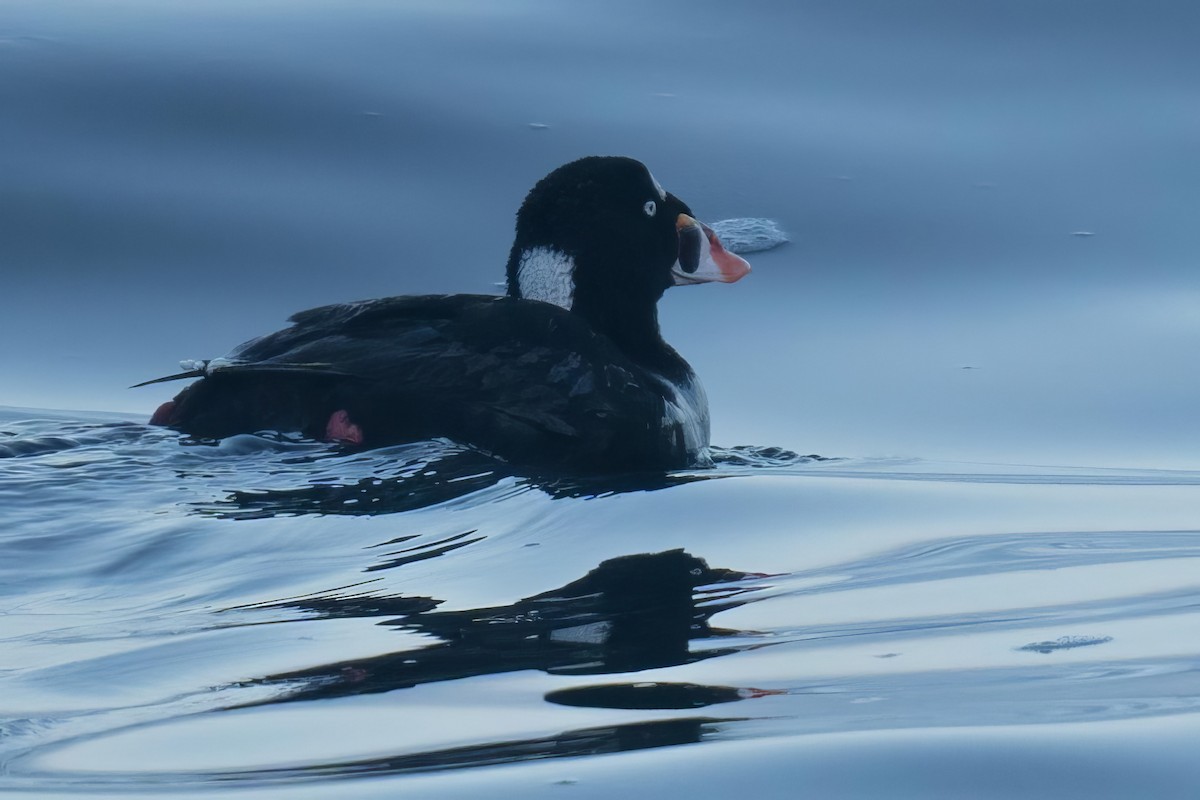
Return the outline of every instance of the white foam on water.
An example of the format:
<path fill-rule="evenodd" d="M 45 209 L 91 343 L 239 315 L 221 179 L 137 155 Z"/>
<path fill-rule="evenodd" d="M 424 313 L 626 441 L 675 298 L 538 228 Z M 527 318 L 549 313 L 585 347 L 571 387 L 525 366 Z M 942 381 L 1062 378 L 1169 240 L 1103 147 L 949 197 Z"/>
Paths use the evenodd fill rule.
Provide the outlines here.
<path fill-rule="evenodd" d="M 711 226 L 727 250 L 740 254 L 770 250 L 789 241 L 787 234 L 772 220 L 764 218 L 735 218 L 713 222 Z"/>

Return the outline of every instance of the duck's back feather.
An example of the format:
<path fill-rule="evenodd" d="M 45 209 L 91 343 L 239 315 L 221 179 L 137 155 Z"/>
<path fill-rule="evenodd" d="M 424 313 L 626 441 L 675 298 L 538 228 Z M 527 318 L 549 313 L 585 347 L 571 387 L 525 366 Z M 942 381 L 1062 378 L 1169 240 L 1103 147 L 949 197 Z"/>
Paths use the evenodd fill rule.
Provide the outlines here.
<path fill-rule="evenodd" d="M 662 380 L 630 361 L 609 339 L 592 331 L 579 317 L 548 303 L 477 295 L 393 297 L 317 308 L 294 314 L 291 327 L 243 344 L 226 358 L 211 363 L 207 375 L 178 396 L 169 424 L 197 436 L 214 438 L 257 430 L 299 430 L 320 437 L 331 414 L 343 409 L 364 431 L 365 444 L 375 446 L 440 436 L 483 447 L 514 461 L 605 469 L 623 466 L 680 467 L 694 460 L 675 427 L 665 419 Z"/>

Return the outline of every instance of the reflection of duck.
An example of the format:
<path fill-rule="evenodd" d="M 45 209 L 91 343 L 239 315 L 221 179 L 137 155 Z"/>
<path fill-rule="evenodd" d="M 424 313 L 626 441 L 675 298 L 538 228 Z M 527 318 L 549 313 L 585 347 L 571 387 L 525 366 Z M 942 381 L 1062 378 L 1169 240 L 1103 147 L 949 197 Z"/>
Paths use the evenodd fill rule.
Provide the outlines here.
<path fill-rule="evenodd" d="M 441 639 L 441 644 L 265 677 L 263 683 L 300 683 L 300 688 L 267 703 L 385 692 L 431 682 L 536 668 L 557 674 L 595 674 L 634 671 L 681 664 L 730 653 L 733 649 L 707 649 L 702 654 L 689 651 L 690 640 L 731 634 L 707 625 L 712 614 L 747 602 L 736 597 L 747 590 L 739 587 L 713 588 L 702 593 L 703 608 L 694 593 L 697 587 L 740 580 L 748 574 L 708 566 L 705 561 L 678 549 L 661 553 L 624 556 L 606 561 L 583 577 L 557 589 L 520 600 L 510 606 L 448 612 L 431 611 L 440 601 L 423 598 L 334 598 L 289 602 L 275 607 L 300 608 L 326 617 L 406 615 L 387 624 L 399 629 L 429 634 Z"/>
<path fill-rule="evenodd" d="M 518 213 L 516 238 L 507 266 L 508 298 L 471 295 L 390 298 L 317 308 L 292 316 L 292 327 L 241 345 L 228 357 L 200 363 L 172 378 L 201 377 L 155 413 L 152 422 L 211 439 L 264 429 L 297 430 L 319 438 L 372 446 L 444 436 L 518 462 L 587 469 L 680 467 L 706 462 L 709 426 L 707 400 L 690 366 L 661 338 L 655 304 L 670 285 L 737 280 L 750 269 L 744 260 L 725 251 L 712 230 L 694 220 L 687 205 L 661 187 L 642 163 L 627 158 L 591 157 L 560 167 L 534 186 Z"/>
<path fill-rule="evenodd" d="M 324 514 L 360 516 L 403 512 L 447 502 L 493 486 L 512 477 L 519 488 L 534 488 L 556 499 L 651 491 L 721 477 L 720 473 L 706 470 L 691 474 L 640 471 L 602 475 L 544 476 L 526 471 L 519 475 L 509 464 L 471 449 L 431 455 L 423 450 L 407 456 L 389 456 L 369 475 L 332 481 L 322 474 L 322 480 L 288 488 L 258 488 L 233 491 L 220 500 L 210 500 L 196 505 L 197 513 L 235 519 L 251 519 L 281 515 Z"/>
<path fill-rule="evenodd" d="M 243 519 L 310 514 L 363 516 L 404 512 L 436 505 L 491 487 L 513 474 L 508 465 L 483 453 L 467 450 L 433 455 L 423 450 L 410 455 L 389 456 L 379 464 L 379 474 L 333 480 L 321 474 L 322 480 L 288 488 L 258 488 L 232 491 L 224 498 L 197 504 L 197 513 L 225 518 Z"/>
<path fill-rule="evenodd" d="M 376 452 L 370 462 L 364 454 L 353 454 L 356 473 L 331 480 L 326 470 L 316 473 L 316 478 L 288 488 L 255 488 L 233 491 L 220 500 L 209 500 L 195 505 L 195 513 L 237 519 L 306 514 L 369 516 L 408 511 L 447 502 L 494 486 L 509 478 L 517 491 L 530 487 L 556 499 L 575 498 L 652 491 L 740 474 L 742 469 L 777 469 L 827 459 L 817 455 L 802 456 L 776 447 L 713 448 L 713 464 L 730 470 L 710 469 L 687 472 L 644 471 L 583 475 L 547 475 L 535 470 L 521 470 L 478 451 L 438 446 L 419 445 Z M 290 466 L 307 461 L 315 465 L 324 464 L 325 455 L 311 458 L 289 458 Z"/>

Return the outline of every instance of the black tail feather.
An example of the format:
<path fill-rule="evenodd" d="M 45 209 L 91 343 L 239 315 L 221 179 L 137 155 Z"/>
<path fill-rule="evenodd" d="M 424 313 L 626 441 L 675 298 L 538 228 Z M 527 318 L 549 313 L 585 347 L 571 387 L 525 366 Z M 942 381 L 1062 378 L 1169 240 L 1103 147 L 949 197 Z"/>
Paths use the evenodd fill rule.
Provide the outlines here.
<path fill-rule="evenodd" d="M 159 383 L 204 376 L 206 374 L 204 369 L 194 369 L 138 383 L 131 386 L 128 388 L 137 388 Z"/>
<path fill-rule="evenodd" d="M 205 361 L 205 368 L 197 368 L 135 384 L 129 388 L 137 388 L 154 384 L 190 378 L 203 377 L 207 375 L 217 373 L 298 373 L 331 375 L 351 377 L 351 373 L 336 370 L 328 363 L 254 363 L 240 364 L 236 363 L 222 364 L 210 370 Z"/>

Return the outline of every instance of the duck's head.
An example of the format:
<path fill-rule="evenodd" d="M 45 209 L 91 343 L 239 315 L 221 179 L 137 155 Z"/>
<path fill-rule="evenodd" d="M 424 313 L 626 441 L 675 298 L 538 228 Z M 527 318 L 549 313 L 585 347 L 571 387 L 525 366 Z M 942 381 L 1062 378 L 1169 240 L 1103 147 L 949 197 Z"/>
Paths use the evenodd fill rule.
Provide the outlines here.
<path fill-rule="evenodd" d="M 669 286 L 709 282 L 735 282 L 751 270 L 747 261 L 725 250 L 711 229 L 694 218 L 689 207 L 659 184 L 644 164 L 631 158 L 593 156 L 574 161 L 551 172 L 531 190 L 517 214 L 516 236 L 507 267 L 507 288 L 510 296 L 549 302 L 585 316 L 595 328 L 623 339 L 621 328 L 638 327 L 648 311 L 655 328 L 654 306 Z"/>

